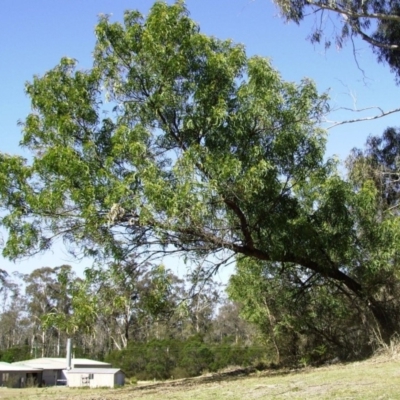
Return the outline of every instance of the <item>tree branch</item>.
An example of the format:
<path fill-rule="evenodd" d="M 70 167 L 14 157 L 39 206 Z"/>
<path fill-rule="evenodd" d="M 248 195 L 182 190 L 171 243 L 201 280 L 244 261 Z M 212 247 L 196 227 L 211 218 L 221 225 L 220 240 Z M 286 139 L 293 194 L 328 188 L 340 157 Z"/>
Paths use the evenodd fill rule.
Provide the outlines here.
<path fill-rule="evenodd" d="M 380 109 L 381 110 L 381 114 L 369 117 L 352 119 L 337 122 L 327 128 L 328 130 L 340 125 L 351 123 L 367 121 L 375 120 L 397 112 L 400 112 L 400 107 L 398 108 L 387 111 L 386 112 Z M 351 110 L 353 111 L 360 112 L 365 110 L 367 109 L 362 109 L 364 110 Z"/>
<path fill-rule="evenodd" d="M 343 9 L 337 7 L 324 4 L 320 2 L 307 0 L 305 3 L 311 6 L 317 7 L 321 9 L 333 11 L 351 18 L 366 18 L 384 20 L 400 21 L 400 16 L 391 14 L 373 13 L 360 13 L 355 11 Z"/>
<path fill-rule="evenodd" d="M 358 26 L 354 24 L 350 24 L 350 25 L 354 32 L 358 33 L 362 38 L 363 40 L 367 42 L 373 46 L 390 50 L 395 50 L 399 49 L 399 46 L 397 45 L 384 44 L 374 39 L 362 31 Z"/>
<path fill-rule="evenodd" d="M 229 199 L 225 198 L 224 197 L 224 201 L 228 208 L 232 210 L 240 220 L 241 230 L 244 236 L 246 245 L 250 248 L 252 249 L 254 248 L 254 244 L 246 217 L 238 205 L 233 201 Z"/>

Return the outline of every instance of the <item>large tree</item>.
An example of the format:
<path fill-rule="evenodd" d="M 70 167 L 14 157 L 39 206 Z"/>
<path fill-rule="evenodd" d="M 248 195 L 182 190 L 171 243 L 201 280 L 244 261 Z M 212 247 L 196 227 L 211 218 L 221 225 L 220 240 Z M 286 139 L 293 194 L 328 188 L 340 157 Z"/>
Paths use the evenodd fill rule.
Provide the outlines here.
<path fill-rule="evenodd" d="M 380 62 L 386 62 L 395 74 L 397 82 L 400 82 L 400 49 L 399 45 L 400 31 L 400 4 L 398 0 L 393 1 L 379 0 L 367 0 L 363 1 L 349 0 L 273 0 L 279 7 L 285 19 L 299 23 L 306 17 L 311 15 L 315 16 L 315 24 L 310 36 L 312 42 L 324 42 L 326 47 L 331 46 L 332 40 L 337 47 L 341 47 L 346 40 L 351 40 L 355 37 L 359 37 L 371 45 Z M 328 23 L 333 21 L 334 26 L 330 27 Z"/>
<path fill-rule="evenodd" d="M 6 214 L 0 221 L 9 234 L 3 255 L 14 258 L 48 249 L 54 239 L 60 237 L 75 250 L 87 255 L 125 259 L 132 254 L 145 261 L 150 256 L 178 252 L 220 264 L 237 254 L 263 261 L 294 264 L 335 281 L 368 305 L 387 338 L 397 329 L 386 309 L 364 279 L 377 266 L 363 256 L 363 247 L 371 246 L 366 235 L 362 242 L 356 232 L 363 214 L 356 211 L 375 194 L 369 188 L 357 192 L 336 173 L 333 162 L 324 160 L 325 134 L 317 125 L 328 108 L 326 96 L 318 94 L 314 84 L 306 79 L 298 84 L 284 82 L 266 59 L 259 57 L 247 58 L 242 46 L 201 34 L 199 28 L 190 18 L 182 2 L 170 6 L 157 1 L 145 20 L 138 12 L 126 12 L 123 25 L 102 17 L 96 29 L 97 39 L 93 68 L 87 71 L 77 70 L 75 60 L 63 59 L 56 67 L 26 86 L 33 110 L 24 123 L 22 145 L 34 153 L 33 163 L 5 154 L 0 155 L 0 200 Z M 385 244 L 388 254 L 396 243 L 390 229 Z"/>

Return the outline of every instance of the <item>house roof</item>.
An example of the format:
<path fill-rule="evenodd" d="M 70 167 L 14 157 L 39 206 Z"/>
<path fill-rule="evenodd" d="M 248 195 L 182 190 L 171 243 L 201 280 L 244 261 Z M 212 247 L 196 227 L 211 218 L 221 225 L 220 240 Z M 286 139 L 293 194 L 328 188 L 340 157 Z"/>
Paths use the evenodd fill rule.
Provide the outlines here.
<path fill-rule="evenodd" d="M 41 369 L 30 367 L 32 366 L 18 365 L 14 365 L 4 362 L 0 362 L 0 372 L 39 372 L 42 370 Z"/>
<path fill-rule="evenodd" d="M 65 371 L 69 374 L 91 374 L 89 373 L 96 374 L 114 374 L 118 372 L 123 372 L 119 369 L 113 368 L 94 368 L 96 369 L 88 368 L 74 368 L 70 370 Z"/>
<path fill-rule="evenodd" d="M 58 369 L 62 370 L 67 368 L 67 363 L 66 358 L 37 358 L 39 359 L 34 359 L 12 363 L 12 365 L 43 369 L 47 370 L 51 369 L 55 370 Z M 89 359 L 81 358 L 72 358 L 71 363 L 72 367 L 82 365 L 86 367 L 97 367 L 95 368 L 105 367 L 103 368 L 111 367 L 111 364 Z"/>

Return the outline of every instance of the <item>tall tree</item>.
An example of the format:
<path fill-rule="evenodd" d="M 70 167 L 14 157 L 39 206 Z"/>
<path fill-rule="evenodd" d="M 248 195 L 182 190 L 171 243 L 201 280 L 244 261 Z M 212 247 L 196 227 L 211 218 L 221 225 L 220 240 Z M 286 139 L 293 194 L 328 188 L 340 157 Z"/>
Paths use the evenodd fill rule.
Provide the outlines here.
<path fill-rule="evenodd" d="M 315 16 L 315 27 L 310 36 L 312 42 L 324 41 L 326 47 L 330 46 L 333 39 L 336 46 L 341 47 L 347 39 L 353 40 L 356 35 L 371 45 L 377 56 L 379 62 L 386 62 L 395 74 L 397 82 L 400 83 L 400 47 L 399 43 L 400 33 L 400 1 L 373 0 L 360 1 L 354 0 L 335 0 L 331 1 L 323 0 L 308 1 L 300 0 L 274 0 L 279 7 L 285 19 L 299 23 L 310 14 Z M 325 14 L 333 14 L 339 26 L 332 30 L 327 27 Z M 333 36 L 329 36 L 328 32 L 333 32 Z"/>
<path fill-rule="evenodd" d="M 4 284 L 5 286 L 7 276 L 8 276 L 7 272 L 4 270 L 0 269 L 0 293 L 3 289 Z"/>
<path fill-rule="evenodd" d="M 159 322 L 170 317 L 177 305 L 181 281 L 162 266 L 138 266 L 132 259 L 126 262 L 113 263 L 105 267 L 93 267 L 85 270 L 84 279 L 73 279 L 65 280 L 59 277 L 58 281 L 66 283 L 65 291 L 69 306 L 66 310 L 55 305 L 49 311 L 43 313 L 41 319 L 46 329 L 53 328 L 70 336 L 79 336 L 86 335 L 88 339 L 97 341 L 96 347 L 107 353 L 112 347 L 120 350 L 127 347 L 129 341 L 147 339 L 153 336 L 153 331 L 160 331 Z"/>
<path fill-rule="evenodd" d="M 197 266 L 187 277 L 187 282 L 190 286 L 187 302 L 187 308 L 188 314 L 191 320 L 193 330 L 196 335 L 204 335 L 210 330 L 215 312 L 219 303 L 221 302 L 221 297 L 220 284 L 216 283 L 202 268 L 202 266 Z"/>
<path fill-rule="evenodd" d="M 19 285 L 7 275 L 0 292 L 0 349 L 7 349 L 24 345 L 25 338 L 29 337 L 29 332 L 30 322 L 28 322 L 25 297 L 21 293 L 21 289 Z"/>
<path fill-rule="evenodd" d="M 66 59 L 42 77 L 37 77 L 26 87 L 34 111 L 25 120 L 22 145 L 33 151 L 35 156 L 32 165 L 19 157 L 0 156 L 0 200 L 7 213 L 0 221 L 9 234 L 3 253 L 11 258 L 46 250 L 54 238 L 60 236 L 85 254 L 123 259 L 133 253 L 146 262 L 149 256 L 180 252 L 190 256 L 217 260 L 217 267 L 237 254 L 262 261 L 295 264 L 339 283 L 369 306 L 387 340 L 397 329 L 385 307 L 362 279 L 377 266 L 362 256 L 364 246 L 374 248 L 366 236 L 361 247 L 356 233 L 362 208 L 374 193 L 353 191 L 352 185 L 341 179 L 332 161 L 324 161 L 325 134 L 317 125 L 328 108 L 326 95 L 319 95 L 312 81 L 304 80 L 298 84 L 284 82 L 266 59 L 259 57 L 247 58 L 242 46 L 203 35 L 190 17 L 182 1 L 170 6 L 157 1 L 145 20 L 138 12 L 125 12 L 124 26 L 102 17 L 96 29 L 97 39 L 94 67 L 88 71 L 77 71 L 75 61 Z M 393 228 L 386 233 L 388 251 L 398 244 Z M 103 94 L 113 107 L 112 115 L 103 118 Z"/>
<path fill-rule="evenodd" d="M 398 214 L 398 209 L 400 197 L 400 128 L 389 127 L 385 130 L 381 136 L 370 136 L 367 141 L 365 150 L 354 148 L 347 161 L 347 165 L 349 169 L 351 181 L 359 188 L 368 181 L 373 182 L 378 194 L 378 208 L 383 212 L 390 212 Z"/>
<path fill-rule="evenodd" d="M 71 306 L 67 288 L 67 282 L 73 278 L 73 273 L 69 265 L 64 265 L 56 268 L 46 267 L 36 269 L 29 274 L 24 276 L 25 288 L 27 303 L 27 308 L 32 321 L 33 329 L 31 340 L 32 349 L 38 346 L 41 350 L 42 358 L 46 355 L 53 354 L 59 356 L 61 349 L 61 335 L 62 331 L 58 327 L 54 332 L 53 327 L 47 326 L 43 318 L 47 314 L 56 310 L 64 315 L 69 315 Z M 53 344 L 55 349 L 51 349 Z M 52 339 L 55 339 L 53 343 Z"/>

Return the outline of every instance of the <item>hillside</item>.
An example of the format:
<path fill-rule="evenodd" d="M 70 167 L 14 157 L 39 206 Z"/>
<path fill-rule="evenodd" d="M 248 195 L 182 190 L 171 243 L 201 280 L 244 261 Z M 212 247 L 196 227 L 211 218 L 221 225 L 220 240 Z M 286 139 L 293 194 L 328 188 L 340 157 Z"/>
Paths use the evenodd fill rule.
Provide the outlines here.
<path fill-rule="evenodd" d="M 59 388 L 25 389 L 8 389 L 0 388 L 0 400 L 16 399 L 50 399 L 115 400 L 137 398 L 148 400 L 165 399 L 190 399 L 194 400 L 209 399 L 217 400 L 222 399 L 353 399 L 400 399 L 400 359 L 378 357 L 367 361 L 342 365 L 336 365 L 319 368 L 306 368 L 299 370 L 254 372 L 247 375 L 242 370 L 204 376 L 197 378 L 163 382 L 143 382 L 136 386 L 127 386 L 123 388 L 114 390 L 100 389 L 96 390 Z"/>

